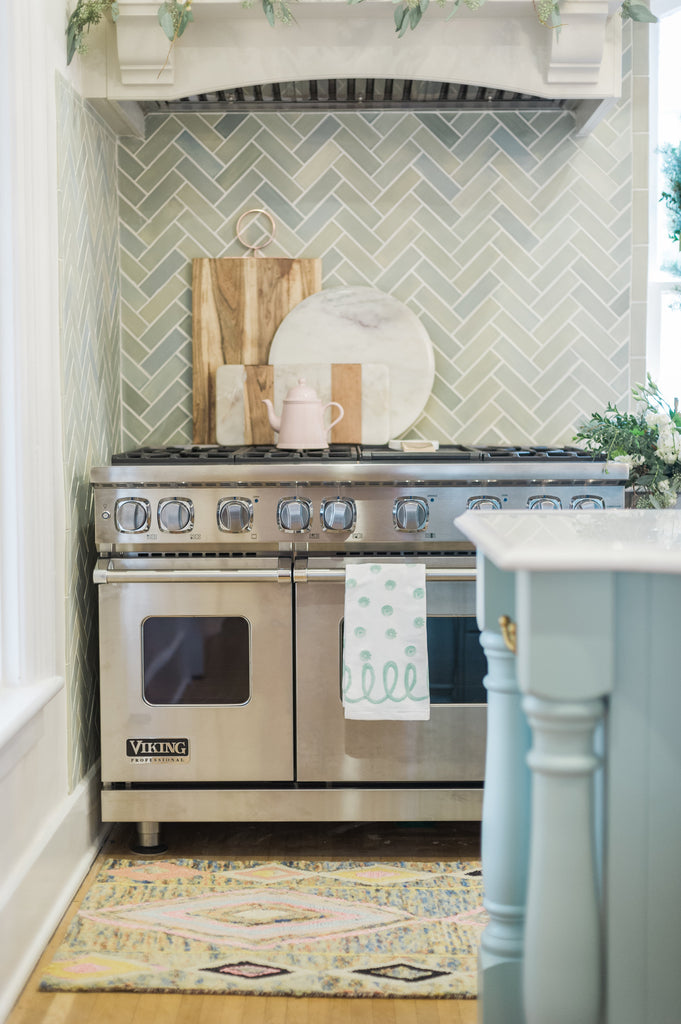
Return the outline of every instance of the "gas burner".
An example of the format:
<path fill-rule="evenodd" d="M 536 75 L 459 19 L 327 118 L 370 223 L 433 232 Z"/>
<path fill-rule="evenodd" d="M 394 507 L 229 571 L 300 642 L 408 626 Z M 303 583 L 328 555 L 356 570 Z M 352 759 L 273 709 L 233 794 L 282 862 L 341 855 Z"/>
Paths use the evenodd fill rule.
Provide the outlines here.
<path fill-rule="evenodd" d="M 479 446 L 475 449 L 479 454 L 479 458 L 485 461 L 494 460 L 516 459 L 521 460 L 587 460 L 591 462 L 606 461 L 606 455 L 587 451 L 573 447 L 530 446 L 526 447 L 514 446 L 491 446 Z"/>
<path fill-rule="evenodd" d="M 255 445 L 240 448 L 235 455 L 235 461 L 239 463 L 277 462 L 286 463 L 304 461 L 308 463 L 344 461 L 357 461 L 357 448 L 353 445 L 332 445 L 326 449 L 280 449 L 275 446 Z"/>
<path fill-rule="evenodd" d="M 240 450 L 238 446 L 198 445 L 188 445 L 186 446 L 151 447 L 142 447 L 138 449 L 117 453 L 112 456 L 112 464 L 129 464 L 142 463 L 150 465 L 157 464 L 170 464 L 219 462 L 230 463 L 234 462 L 236 452 Z"/>

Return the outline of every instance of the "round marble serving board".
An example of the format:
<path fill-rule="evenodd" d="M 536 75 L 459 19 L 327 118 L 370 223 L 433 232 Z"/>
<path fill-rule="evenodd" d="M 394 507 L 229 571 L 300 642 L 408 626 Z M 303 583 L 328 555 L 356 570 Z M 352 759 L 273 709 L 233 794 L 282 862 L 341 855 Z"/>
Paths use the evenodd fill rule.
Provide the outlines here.
<path fill-rule="evenodd" d="M 301 301 L 285 317 L 274 335 L 268 358 L 269 364 L 292 363 L 383 363 L 388 365 L 390 381 L 388 397 L 390 436 L 397 437 L 406 431 L 420 416 L 430 394 L 434 379 L 434 358 L 432 344 L 426 330 L 414 313 L 400 301 L 377 289 L 359 286 L 343 286 L 320 291 Z"/>

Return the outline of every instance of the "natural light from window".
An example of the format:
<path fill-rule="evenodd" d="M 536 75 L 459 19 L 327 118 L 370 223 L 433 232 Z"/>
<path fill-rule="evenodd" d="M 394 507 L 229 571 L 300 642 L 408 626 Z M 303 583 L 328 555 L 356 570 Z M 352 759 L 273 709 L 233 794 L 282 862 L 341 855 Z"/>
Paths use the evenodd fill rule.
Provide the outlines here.
<path fill-rule="evenodd" d="M 681 398 L 681 252 L 677 244 L 670 239 L 666 208 L 659 200 L 662 191 L 669 189 L 661 168 L 661 157 L 656 159 L 657 173 L 651 175 L 652 202 L 651 264 L 649 302 L 650 306 L 649 326 L 651 341 L 649 348 L 649 369 L 664 395 L 670 402 L 676 397 Z M 681 146 L 681 63 L 678 56 L 681 51 L 681 8 L 672 13 L 661 16 L 659 28 L 655 34 L 658 40 L 657 125 L 651 122 L 651 137 L 656 148 L 666 145 Z M 676 275 L 668 269 L 675 264 L 678 269 Z"/>

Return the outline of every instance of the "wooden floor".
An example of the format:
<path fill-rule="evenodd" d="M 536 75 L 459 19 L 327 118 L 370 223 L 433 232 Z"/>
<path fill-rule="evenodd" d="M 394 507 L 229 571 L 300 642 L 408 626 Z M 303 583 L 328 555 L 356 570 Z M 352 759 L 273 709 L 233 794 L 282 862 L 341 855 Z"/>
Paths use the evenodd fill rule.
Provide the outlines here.
<path fill-rule="evenodd" d="M 104 857 L 133 856 L 130 849 L 136 835 L 128 825 L 115 827 L 88 876 L 58 928 L 6 1024 L 214 1024 L 476 1024 L 477 1003 L 471 1000 L 302 998 L 207 995 L 108 993 L 43 993 L 37 990 L 43 968 L 51 959 Z M 286 857 L 322 857 L 328 859 L 408 859 L 439 860 L 479 857 L 479 823 L 395 824 L 277 825 L 173 825 L 166 828 L 163 837 L 168 846 L 167 856 L 257 857 L 265 860 Z"/>

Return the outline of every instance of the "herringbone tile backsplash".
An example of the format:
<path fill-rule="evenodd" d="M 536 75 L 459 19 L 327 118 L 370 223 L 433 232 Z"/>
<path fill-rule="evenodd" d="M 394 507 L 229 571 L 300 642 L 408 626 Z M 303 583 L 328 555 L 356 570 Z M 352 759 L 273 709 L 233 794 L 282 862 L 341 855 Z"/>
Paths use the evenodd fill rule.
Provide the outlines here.
<path fill-rule="evenodd" d="M 90 466 L 106 464 L 120 439 L 119 275 L 115 139 L 65 81 L 57 75 L 57 121 L 61 327 L 62 403 L 66 497 L 66 672 L 69 724 L 69 770 L 74 786 L 99 756 L 97 613 L 97 593 L 91 577 L 95 558 L 92 493 L 89 483 Z"/>
<path fill-rule="evenodd" d="M 123 425 L 124 445 L 186 443 L 192 438 L 191 261 L 196 256 L 240 256 L 244 250 L 235 237 L 236 220 L 247 208 L 266 207 L 277 220 L 277 236 L 267 255 L 322 257 L 323 285 L 371 285 L 404 301 L 425 324 L 435 348 L 436 378 L 432 396 L 411 435 L 472 443 L 567 443 L 581 419 L 610 400 L 625 401 L 629 388 L 632 199 L 631 76 L 626 74 L 624 98 L 588 138 L 575 138 L 571 114 L 550 112 L 348 112 L 159 114 L 147 116 L 147 139 L 123 139 L 118 147 L 121 228 Z"/>

